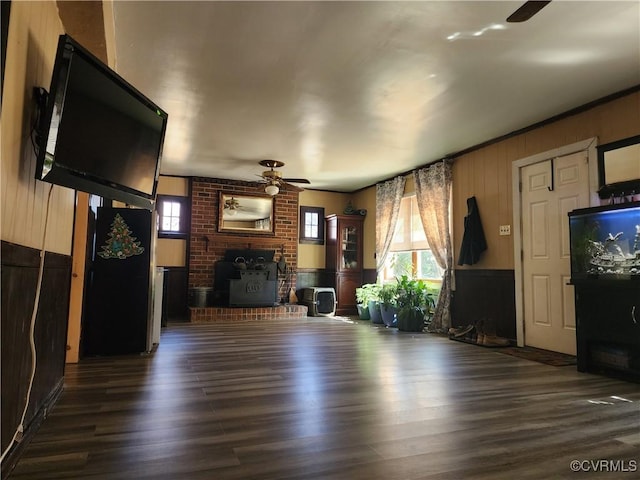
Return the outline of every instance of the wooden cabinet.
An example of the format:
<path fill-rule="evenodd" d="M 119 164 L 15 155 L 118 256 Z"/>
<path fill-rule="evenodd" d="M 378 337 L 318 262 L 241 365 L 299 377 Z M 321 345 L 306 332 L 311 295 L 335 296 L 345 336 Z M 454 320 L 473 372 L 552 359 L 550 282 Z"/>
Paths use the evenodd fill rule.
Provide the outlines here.
<path fill-rule="evenodd" d="M 602 372 L 617 372 L 640 382 L 640 282 L 634 281 L 595 280 L 589 281 L 575 282 L 576 314 L 577 366 L 579 371 Z"/>
<path fill-rule="evenodd" d="M 355 294 L 355 289 L 361 286 L 363 281 L 362 252 L 363 216 L 355 215 L 328 215 L 326 219 L 326 269 L 332 281 L 332 285 L 336 292 L 337 307 L 336 314 L 341 315 L 352 315 L 357 313 Z"/>

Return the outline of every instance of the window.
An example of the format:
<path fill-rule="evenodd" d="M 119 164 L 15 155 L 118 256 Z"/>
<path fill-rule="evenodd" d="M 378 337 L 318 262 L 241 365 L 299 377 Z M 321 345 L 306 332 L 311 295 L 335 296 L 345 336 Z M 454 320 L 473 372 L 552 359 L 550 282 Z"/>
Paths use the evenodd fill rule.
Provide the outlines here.
<path fill-rule="evenodd" d="M 443 271 L 436 262 L 425 235 L 419 213 L 416 196 L 412 195 L 403 198 L 401 204 L 398 220 L 389 254 L 388 254 L 382 274 L 382 281 L 392 281 L 396 278 L 403 275 L 414 276 L 419 279 L 441 281 Z"/>
<path fill-rule="evenodd" d="M 166 238 L 183 238 L 187 236 L 188 232 L 188 197 L 157 195 L 157 209 L 159 217 L 159 224 L 158 229 L 159 237 Z"/>
<path fill-rule="evenodd" d="M 324 243 L 324 208 L 320 207 L 314 207 L 300 206 L 300 232 L 299 239 L 300 243 L 323 245 Z"/>

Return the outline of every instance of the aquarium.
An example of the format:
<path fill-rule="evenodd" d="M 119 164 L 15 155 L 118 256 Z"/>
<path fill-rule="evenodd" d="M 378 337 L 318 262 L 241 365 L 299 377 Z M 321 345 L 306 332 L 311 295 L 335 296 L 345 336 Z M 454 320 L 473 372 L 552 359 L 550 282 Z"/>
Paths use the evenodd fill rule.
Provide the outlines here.
<path fill-rule="evenodd" d="M 569 213 L 572 281 L 589 278 L 600 279 L 633 279 L 640 280 L 640 202 L 629 203 L 575 210 Z"/>

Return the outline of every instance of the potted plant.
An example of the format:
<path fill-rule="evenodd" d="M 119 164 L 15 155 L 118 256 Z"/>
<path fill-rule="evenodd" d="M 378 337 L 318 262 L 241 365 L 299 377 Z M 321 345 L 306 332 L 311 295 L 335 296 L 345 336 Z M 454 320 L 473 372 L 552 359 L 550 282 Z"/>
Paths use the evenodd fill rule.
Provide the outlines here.
<path fill-rule="evenodd" d="M 368 303 L 370 318 L 373 324 L 383 324 L 381 313 L 380 300 L 380 293 L 382 286 L 379 284 L 368 284 L 370 291 L 370 295 Z"/>
<path fill-rule="evenodd" d="M 365 284 L 360 287 L 356 288 L 355 293 L 358 313 L 360 320 L 370 320 L 370 315 L 369 302 L 376 297 L 377 299 L 377 294 L 374 288 L 378 286 L 374 284 Z"/>
<path fill-rule="evenodd" d="M 380 301 L 380 308 L 383 322 L 387 327 L 396 326 L 397 317 L 396 319 L 397 307 L 396 301 L 397 293 L 397 285 L 394 283 L 389 283 L 382 285 L 379 295 Z"/>
<path fill-rule="evenodd" d="M 379 292 L 382 286 L 378 284 L 365 284 L 356 289 L 356 300 L 357 300 L 359 315 L 361 309 L 360 304 L 362 307 L 366 307 L 371 321 L 378 324 L 382 323 L 379 301 Z M 363 319 L 365 318 L 359 317 Z"/>
<path fill-rule="evenodd" d="M 425 321 L 430 318 L 435 302 L 433 296 L 428 290 L 426 283 L 422 280 L 412 279 L 405 275 L 397 279 L 397 299 L 396 299 L 398 311 L 398 329 L 403 331 L 420 332 L 424 329 Z"/>

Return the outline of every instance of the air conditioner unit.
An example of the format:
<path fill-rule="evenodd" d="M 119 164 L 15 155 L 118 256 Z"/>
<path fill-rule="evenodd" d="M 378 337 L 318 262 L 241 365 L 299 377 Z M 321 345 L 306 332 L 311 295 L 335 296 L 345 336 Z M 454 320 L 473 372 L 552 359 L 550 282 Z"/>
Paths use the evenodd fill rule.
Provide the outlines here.
<path fill-rule="evenodd" d="M 308 307 L 308 316 L 335 316 L 337 302 L 334 288 L 328 287 L 310 287 L 304 289 L 301 302 L 300 303 Z"/>

